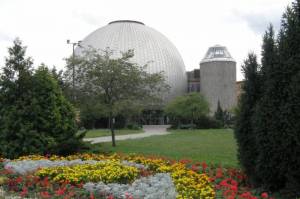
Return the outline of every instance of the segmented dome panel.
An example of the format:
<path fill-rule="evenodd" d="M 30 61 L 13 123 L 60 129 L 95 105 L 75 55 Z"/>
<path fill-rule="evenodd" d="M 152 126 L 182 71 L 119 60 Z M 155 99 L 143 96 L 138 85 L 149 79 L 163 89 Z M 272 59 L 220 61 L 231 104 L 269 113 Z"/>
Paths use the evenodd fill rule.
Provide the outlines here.
<path fill-rule="evenodd" d="M 98 29 L 90 34 L 82 41 L 81 46 L 86 47 L 90 46 L 94 48 L 103 50 L 108 47 L 113 50 L 116 56 L 121 56 L 120 52 L 125 52 L 130 49 L 134 49 L 134 56 L 132 61 L 140 65 L 148 64 L 147 72 L 151 73 L 155 73 L 163 71 L 166 77 L 166 82 L 171 86 L 170 92 L 165 94 L 165 98 L 168 100 L 185 93 L 187 88 L 187 82 L 184 62 L 176 48 L 164 35 L 140 22 L 125 20 L 114 21 L 103 27 Z"/>

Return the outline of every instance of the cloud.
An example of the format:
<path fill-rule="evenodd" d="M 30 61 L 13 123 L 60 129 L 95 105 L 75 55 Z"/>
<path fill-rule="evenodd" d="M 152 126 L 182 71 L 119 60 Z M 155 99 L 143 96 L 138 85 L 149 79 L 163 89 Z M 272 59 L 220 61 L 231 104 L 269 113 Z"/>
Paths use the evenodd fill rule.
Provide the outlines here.
<path fill-rule="evenodd" d="M 0 41 L 10 42 L 14 40 L 14 38 L 5 33 L 0 31 Z"/>
<path fill-rule="evenodd" d="M 96 16 L 90 13 L 83 12 L 75 10 L 75 11 L 72 12 L 72 15 L 77 18 L 78 18 L 86 23 L 90 25 L 97 26 L 98 26 L 103 23 L 103 18 L 100 16 Z"/>
<path fill-rule="evenodd" d="M 283 13 L 279 11 L 269 12 L 257 12 L 245 13 L 234 10 L 232 13 L 239 19 L 247 23 L 248 27 L 255 33 L 260 35 L 264 33 L 271 22 L 273 24 L 275 31 L 278 31 L 280 27 L 280 23 L 282 14 Z"/>

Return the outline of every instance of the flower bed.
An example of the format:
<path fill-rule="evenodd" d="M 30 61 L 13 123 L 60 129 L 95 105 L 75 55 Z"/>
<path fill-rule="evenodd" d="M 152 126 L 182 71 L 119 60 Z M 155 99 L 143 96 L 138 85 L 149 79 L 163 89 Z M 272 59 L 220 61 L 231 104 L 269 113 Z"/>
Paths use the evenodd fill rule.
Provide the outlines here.
<path fill-rule="evenodd" d="M 181 199 L 185 198 L 206 199 L 220 198 L 233 199 L 253 199 L 270 198 L 267 193 L 255 193 L 259 196 L 254 196 L 246 182 L 246 177 L 240 170 L 209 166 L 204 163 L 192 163 L 191 161 L 185 160 L 178 162 L 172 160 L 161 158 L 132 155 L 111 155 L 107 156 L 94 154 L 79 154 L 66 157 L 53 156 L 49 157 L 39 156 L 27 156 L 14 160 L 6 160 L 2 159 L 0 170 L 0 185 L 6 192 L 24 197 L 51 198 L 106 198 L 104 199 L 123 198 L 127 199 L 140 198 L 156 199 L 158 198 L 173 199 L 177 198 Z"/>
<path fill-rule="evenodd" d="M 109 161 L 105 162 L 101 162 L 94 164 L 84 164 L 69 166 L 65 166 L 46 168 L 42 168 L 34 174 L 42 178 L 49 177 L 51 181 L 58 182 L 63 182 L 67 181 L 74 184 L 85 182 L 95 182 L 114 183 L 112 182 L 126 184 L 131 182 L 136 179 L 139 173 L 138 169 L 134 167 L 121 164 L 121 162 L 117 161 Z"/>

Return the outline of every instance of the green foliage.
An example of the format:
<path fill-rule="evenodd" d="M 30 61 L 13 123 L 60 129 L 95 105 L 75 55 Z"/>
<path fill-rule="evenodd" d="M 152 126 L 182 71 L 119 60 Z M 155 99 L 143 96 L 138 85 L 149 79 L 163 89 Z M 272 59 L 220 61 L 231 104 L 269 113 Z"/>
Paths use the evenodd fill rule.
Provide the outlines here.
<path fill-rule="evenodd" d="M 113 145 L 115 145 L 114 138 L 114 120 L 120 124 L 122 123 L 122 118 L 125 118 L 129 120 L 140 114 L 144 107 L 149 108 L 160 106 L 162 99 L 162 94 L 168 91 L 169 87 L 165 82 L 165 79 L 163 73 L 158 73 L 150 74 L 146 72 L 147 65 L 145 66 L 140 66 L 130 60 L 134 55 L 133 50 L 130 50 L 124 53 L 118 58 L 113 58 L 114 52 L 109 49 L 103 51 L 99 51 L 94 49 L 87 49 L 82 56 L 70 60 L 76 63 L 76 87 L 77 93 L 76 100 L 82 116 L 86 118 L 90 117 L 95 118 L 104 117 L 109 118 L 109 122 L 112 132 Z M 125 123 L 131 121 L 123 121 Z"/>
<path fill-rule="evenodd" d="M 224 113 L 225 113 L 222 108 L 220 104 L 220 101 L 218 101 L 218 104 L 217 109 L 214 115 L 214 118 L 219 121 L 220 121 L 222 126 L 224 126 Z"/>
<path fill-rule="evenodd" d="M 300 63 L 300 5 L 298 0 L 283 14 L 282 24 L 277 43 L 274 40 L 274 32 L 271 26 L 264 37 L 263 54 L 263 64 L 262 73 L 264 81 L 263 96 L 259 103 L 257 108 L 255 132 L 257 136 L 257 140 L 259 155 L 257 158 L 257 167 L 256 172 L 261 181 L 260 185 L 270 190 L 283 190 L 287 193 L 286 198 L 294 198 L 300 196 L 300 162 L 298 154 L 300 150 L 300 127 L 299 123 L 300 113 L 299 94 L 300 89 L 299 85 Z"/>
<path fill-rule="evenodd" d="M 200 117 L 195 123 L 196 123 L 196 128 L 199 129 L 217 129 L 222 128 L 224 127 L 222 123 L 218 120 L 215 119 L 215 118 L 208 116 L 204 116 Z"/>
<path fill-rule="evenodd" d="M 258 81 L 252 81 L 246 76 L 244 91 L 240 104 L 240 110 L 239 119 L 236 130 L 236 136 L 238 141 L 240 160 L 247 173 L 253 181 L 256 186 L 272 191 L 281 191 L 285 198 L 296 198 L 300 197 L 300 161 L 299 157 L 300 151 L 300 124 L 299 120 L 300 116 L 300 14 L 300 1 L 296 0 L 291 7 L 288 7 L 282 18 L 282 22 L 277 41 L 272 26 L 267 31 L 263 39 L 262 62 L 262 67 L 258 74 L 253 73 Z"/>
<path fill-rule="evenodd" d="M 278 90 L 278 88 L 282 88 L 281 75 L 282 70 L 278 64 L 278 55 L 277 48 L 275 43 L 273 27 L 271 25 L 266 33 L 265 33 L 263 41 L 261 74 L 262 78 L 261 89 L 262 95 L 256 106 L 255 114 L 253 118 L 253 132 L 256 136 L 258 155 L 256 159 L 256 168 L 255 172 L 256 178 L 260 180 L 256 184 L 272 190 L 272 189 L 277 190 L 284 185 L 284 176 L 279 172 L 278 165 L 279 163 L 275 165 L 276 157 L 275 159 L 276 153 L 285 153 L 279 147 L 275 149 L 275 143 L 279 143 L 283 139 L 281 133 L 285 131 L 280 127 L 281 125 L 280 117 L 281 113 L 280 106 L 282 98 L 282 90 Z M 271 164 L 274 168 L 270 169 Z"/>
<path fill-rule="evenodd" d="M 190 93 L 183 96 L 180 96 L 176 98 L 167 104 L 164 110 L 166 115 L 168 116 L 175 126 L 180 125 L 181 123 L 185 124 L 194 123 L 198 120 L 202 118 L 203 116 L 207 116 L 209 112 L 209 105 L 208 103 L 203 96 L 199 93 Z"/>
<path fill-rule="evenodd" d="M 32 68 L 32 62 L 30 58 L 25 58 L 25 54 L 26 48 L 23 47 L 21 41 L 17 39 L 14 42 L 14 46 L 9 49 L 9 56 L 6 60 L 6 65 L 3 69 L 3 73 L 0 80 L 0 153 L 9 158 L 14 158 L 21 155 L 54 153 L 63 154 L 70 153 L 77 149 L 80 144 L 80 138 L 84 135 L 76 136 L 75 114 L 71 105 L 63 96 L 59 86 L 46 67 L 42 65 L 34 72 Z"/>
<path fill-rule="evenodd" d="M 252 182 L 256 182 L 255 175 L 255 165 L 254 161 L 256 158 L 258 153 L 257 153 L 255 136 L 253 132 L 253 128 L 251 123 L 254 113 L 256 104 L 260 97 L 259 91 L 261 86 L 260 82 L 259 71 L 259 66 L 257 62 L 257 57 L 253 54 L 249 54 L 242 67 L 245 78 L 242 89 L 244 90 L 240 98 L 239 105 L 239 114 L 237 119 L 237 123 L 235 129 L 235 136 L 237 140 L 238 148 L 238 158 L 241 165 Z"/>
<path fill-rule="evenodd" d="M 232 127 L 234 123 L 234 118 L 232 113 L 226 110 L 223 110 L 221 106 L 219 100 L 218 103 L 217 109 L 214 115 L 214 119 L 218 121 L 221 126 L 224 127 L 229 128 L 227 127 Z"/>

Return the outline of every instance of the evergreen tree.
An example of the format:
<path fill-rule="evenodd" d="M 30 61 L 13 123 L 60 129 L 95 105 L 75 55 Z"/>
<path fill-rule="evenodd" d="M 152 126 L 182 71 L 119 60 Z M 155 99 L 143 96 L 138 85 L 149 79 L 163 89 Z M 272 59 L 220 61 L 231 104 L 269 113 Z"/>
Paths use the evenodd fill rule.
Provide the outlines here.
<path fill-rule="evenodd" d="M 63 95 L 57 81 L 53 78 L 51 73 L 46 66 L 42 65 L 35 72 L 33 76 L 32 81 L 34 85 L 32 89 L 33 91 L 33 96 L 31 104 L 32 108 L 31 115 L 32 128 L 36 130 L 40 134 L 42 134 L 52 140 L 53 140 L 53 144 L 48 150 L 49 153 L 62 154 L 62 155 L 69 154 L 75 151 L 78 151 L 83 144 L 81 140 L 85 134 L 77 135 L 77 129 L 75 121 L 75 112 L 72 105 L 66 99 Z"/>
<path fill-rule="evenodd" d="M 29 58 L 25 58 L 25 54 L 26 48 L 22 46 L 21 40 L 14 40 L 14 46 L 9 49 L 9 55 L 6 59 L 6 64 L 0 79 L 0 153 L 9 158 L 14 158 L 21 155 L 36 154 L 57 153 L 61 154 L 70 153 L 76 150 L 81 144 L 80 137 L 76 137 L 75 115 L 72 107 L 63 96 L 61 91 L 57 83 L 48 70 L 43 66 L 38 69 L 34 74 L 32 67 L 32 60 Z"/>
<path fill-rule="evenodd" d="M 262 96 L 257 105 L 255 114 L 253 118 L 254 133 L 256 137 L 258 156 L 255 163 L 256 167 L 255 178 L 261 180 L 256 182 L 256 185 L 261 186 L 269 190 L 276 189 L 283 186 L 284 182 L 284 176 L 279 172 L 278 164 L 280 160 L 276 155 L 282 153 L 281 149 L 276 147 L 276 143 L 278 144 L 282 138 L 282 134 L 280 114 L 280 107 L 282 96 L 282 76 L 281 69 L 278 64 L 278 52 L 274 38 L 275 36 L 272 25 L 271 24 L 264 36 L 262 49 L 261 88 Z"/>
<path fill-rule="evenodd" d="M 277 43 L 274 38 L 275 33 L 271 25 L 263 38 L 262 57 L 262 66 L 261 71 L 257 76 L 258 81 L 250 83 L 246 75 L 244 91 L 241 101 L 241 111 L 238 122 L 236 132 L 239 148 L 240 161 L 252 181 L 255 185 L 271 191 L 282 191 L 284 193 L 284 198 L 296 198 L 300 196 L 300 161 L 299 157 L 300 151 L 300 124 L 299 120 L 300 116 L 300 15 L 300 1 L 296 0 L 286 11 L 283 16 L 278 38 Z M 257 88 L 251 91 L 253 99 L 247 102 L 250 92 L 249 88 Z M 248 146 L 253 146 L 250 153 L 244 151 L 250 150 Z M 250 107 L 255 110 L 254 113 L 250 111 Z M 252 134 L 252 138 L 248 140 L 250 133 Z"/>
<path fill-rule="evenodd" d="M 14 42 L 14 46 L 8 49 L 10 55 L 5 59 L 6 63 L 1 76 L 0 85 L 0 150 L 3 155 L 10 158 L 13 158 L 19 155 L 31 153 L 37 153 L 42 149 L 47 148 L 47 144 L 44 140 L 43 135 L 39 134 L 34 130 L 32 129 L 32 125 L 29 121 L 29 115 L 31 112 L 31 107 L 30 105 L 32 97 L 32 84 L 31 80 L 32 74 L 32 58 L 25 58 L 25 54 L 26 48 L 22 46 L 21 40 L 17 39 Z"/>
<path fill-rule="evenodd" d="M 224 126 L 224 112 L 220 104 L 220 101 L 218 101 L 218 104 L 217 109 L 214 115 L 214 118 L 221 123 L 222 126 Z"/>
<path fill-rule="evenodd" d="M 291 198 L 300 197 L 300 161 L 299 157 L 300 151 L 300 120 L 299 122 L 300 114 L 300 1 L 296 0 L 283 16 L 281 31 L 279 38 L 279 64 L 282 71 L 282 94 L 280 110 L 280 118 L 282 123 L 281 128 L 281 135 L 284 139 L 284 141 L 279 142 L 282 153 L 281 154 L 281 160 L 278 166 L 282 175 L 285 175 L 286 179 L 285 189 Z M 279 153 L 277 157 L 279 160 Z"/>
<path fill-rule="evenodd" d="M 237 123 L 235 129 L 235 136 L 237 141 L 238 147 L 238 156 L 240 163 L 243 168 L 245 172 L 250 178 L 252 182 L 256 182 L 255 175 L 255 162 L 257 155 L 255 135 L 253 133 L 252 118 L 254 114 L 256 104 L 260 97 L 260 83 L 261 83 L 259 71 L 259 66 L 257 62 L 257 58 L 255 54 L 252 53 L 248 55 L 248 58 L 244 62 L 242 68 L 245 78 L 242 89 L 244 90 L 240 98 L 239 105 L 240 112 L 237 117 Z"/>

